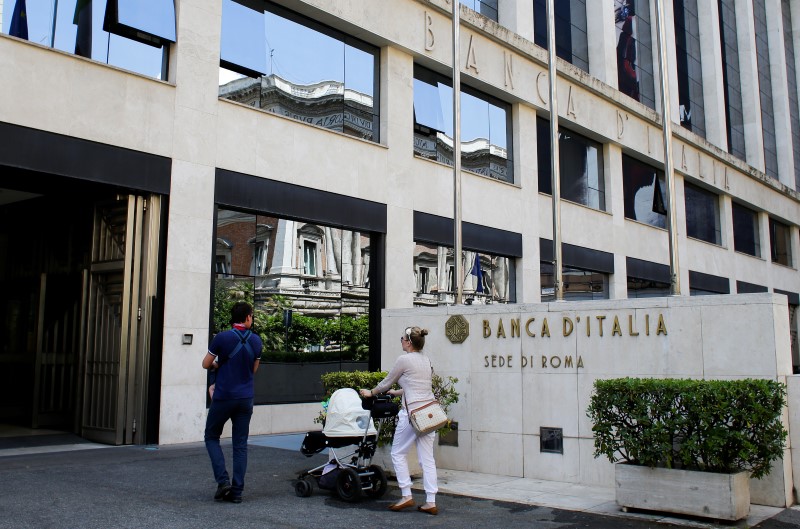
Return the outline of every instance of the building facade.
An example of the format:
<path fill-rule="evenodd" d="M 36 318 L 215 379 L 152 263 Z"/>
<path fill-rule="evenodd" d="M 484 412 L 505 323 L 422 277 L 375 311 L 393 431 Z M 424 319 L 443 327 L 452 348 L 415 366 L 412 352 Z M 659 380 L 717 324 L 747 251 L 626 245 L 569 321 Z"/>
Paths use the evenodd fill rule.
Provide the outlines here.
<path fill-rule="evenodd" d="M 225 309 L 237 298 L 255 302 L 257 328 L 265 338 L 264 365 L 258 372 L 253 434 L 306 431 L 319 412 L 323 372 L 382 367 L 380 310 L 449 305 L 460 281 L 468 304 L 535 303 L 554 299 L 554 282 L 545 1 L 502 0 L 461 2 L 461 133 L 463 234 L 462 277 L 454 277 L 451 4 L 445 0 L 280 0 L 164 1 L 94 0 L 87 15 L 84 2 L 0 0 L 0 102 L 0 281 L 2 287 L 0 363 L 17 376 L 3 390 L 0 422 L 67 429 L 107 443 L 175 443 L 201 440 L 206 410 L 206 375 L 199 365 L 211 335 L 227 325 Z M 800 302 L 800 121 L 796 59 L 800 45 L 800 0 L 665 0 L 667 47 L 665 66 L 672 110 L 676 201 L 669 205 L 660 119 L 660 77 L 654 0 L 557 0 L 555 12 L 564 293 L 567 300 L 618 299 L 669 295 L 668 207 L 676 208 L 680 295 L 774 292 L 787 296 L 795 373 L 799 367 L 796 308 Z"/>

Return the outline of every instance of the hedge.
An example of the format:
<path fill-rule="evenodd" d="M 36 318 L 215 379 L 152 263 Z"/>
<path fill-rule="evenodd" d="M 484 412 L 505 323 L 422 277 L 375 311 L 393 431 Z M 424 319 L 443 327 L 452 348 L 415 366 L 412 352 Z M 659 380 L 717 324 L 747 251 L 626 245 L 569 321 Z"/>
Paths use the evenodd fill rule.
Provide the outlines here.
<path fill-rule="evenodd" d="M 781 421 L 781 413 L 786 404 L 786 385 L 770 380 L 700 380 L 623 378 L 596 381 L 587 414 L 593 422 L 595 457 L 604 456 L 612 462 L 623 461 L 638 465 L 726 473 L 749 471 L 754 478 L 761 478 L 767 474 L 773 461 L 782 457 L 787 433 Z"/>

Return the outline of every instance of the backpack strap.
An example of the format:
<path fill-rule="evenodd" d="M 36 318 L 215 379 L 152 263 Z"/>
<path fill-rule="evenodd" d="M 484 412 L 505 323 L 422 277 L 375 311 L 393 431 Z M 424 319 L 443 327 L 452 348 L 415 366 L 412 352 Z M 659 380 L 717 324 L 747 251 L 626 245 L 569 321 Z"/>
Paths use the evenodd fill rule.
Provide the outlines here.
<path fill-rule="evenodd" d="M 230 359 L 236 356 L 243 347 L 244 347 L 251 356 L 255 356 L 254 355 L 251 345 L 249 343 L 249 338 L 253 332 L 249 329 L 244 332 L 239 331 L 239 330 L 235 328 L 231 330 L 236 334 L 240 341 L 231 353 L 227 359 Z"/>

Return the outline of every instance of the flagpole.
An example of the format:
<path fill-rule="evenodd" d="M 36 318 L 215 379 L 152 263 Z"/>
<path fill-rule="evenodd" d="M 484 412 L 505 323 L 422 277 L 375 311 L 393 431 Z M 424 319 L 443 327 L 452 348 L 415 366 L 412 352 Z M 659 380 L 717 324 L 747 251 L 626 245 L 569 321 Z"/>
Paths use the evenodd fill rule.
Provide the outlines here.
<path fill-rule="evenodd" d="M 53 19 L 51 35 L 51 41 L 50 45 L 53 49 L 55 47 L 54 45 L 56 26 L 57 16 L 58 4 L 58 0 L 54 0 Z"/>
<path fill-rule="evenodd" d="M 452 80 L 453 88 L 453 160 L 454 182 L 454 276 L 456 284 L 456 290 L 455 305 L 462 305 L 463 291 L 463 283 L 461 258 L 462 250 L 462 231 L 461 221 L 462 217 L 461 174 L 460 118 L 460 51 L 459 42 L 460 4 L 459 0 L 451 0 L 453 37 L 452 45 L 453 61 Z"/>
<path fill-rule="evenodd" d="M 663 130 L 664 160 L 664 167 L 667 186 L 667 203 L 669 250 L 671 284 L 670 290 L 672 296 L 681 296 L 679 260 L 678 256 L 677 217 L 674 205 L 676 195 L 675 186 L 672 141 L 672 131 L 671 110 L 666 63 L 666 32 L 664 26 L 665 15 L 664 6 L 664 0 L 656 0 L 656 15 L 658 39 L 659 63 L 659 72 L 661 84 L 661 115 Z"/>
<path fill-rule="evenodd" d="M 562 263 L 561 224 L 560 193 L 560 167 L 558 133 L 558 105 L 556 89 L 557 83 L 555 25 L 554 0 L 547 0 L 546 5 L 548 48 L 548 74 L 550 117 L 551 174 L 552 188 L 552 209 L 554 292 L 556 301 L 563 301 Z"/>

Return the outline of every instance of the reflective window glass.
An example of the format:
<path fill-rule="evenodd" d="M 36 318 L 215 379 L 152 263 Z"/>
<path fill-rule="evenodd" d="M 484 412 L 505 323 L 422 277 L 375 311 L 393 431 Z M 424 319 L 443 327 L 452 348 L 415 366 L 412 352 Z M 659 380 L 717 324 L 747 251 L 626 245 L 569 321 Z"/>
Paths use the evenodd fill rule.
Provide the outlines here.
<path fill-rule="evenodd" d="M 714 244 L 721 245 L 721 234 L 719 216 L 719 200 L 716 194 L 693 185 L 686 183 L 684 188 L 685 200 L 686 220 L 687 236 Z"/>
<path fill-rule="evenodd" d="M 746 160 L 746 148 L 745 144 L 740 71 L 737 30 L 735 0 L 719 0 L 719 18 L 723 71 L 723 81 L 726 111 L 726 128 L 728 144 L 728 151 L 742 160 Z"/>
<path fill-rule="evenodd" d="M 470 304 L 512 303 L 516 302 L 515 289 L 515 270 L 514 259 L 475 251 L 463 250 L 461 262 L 463 277 L 462 290 L 464 302 Z M 453 248 L 415 241 L 413 270 L 415 281 L 414 306 L 428 306 L 451 305 L 455 303 L 456 285 L 454 274 Z"/>
<path fill-rule="evenodd" d="M 174 0 L 108 0 L 105 24 L 107 30 L 152 45 L 159 45 L 164 42 L 176 42 L 176 37 Z"/>
<path fill-rule="evenodd" d="M 27 0 L 25 22 L 21 23 L 21 17 L 14 18 L 16 0 L 6 1 L 3 11 L 3 32 L 41 44 L 158 79 L 167 79 L 168 43 L 162 45 L 154 43 L 146 44 L 104 30 L 104 23 L 106 16 L 106 0 L 96 0 L 89 2 L 82 0 Z M 27 34 L 26 38 L 19 34 L 23 26 Z M 174 14 L 170 20 L 174 28 Z"/>
<path fill-rule="evenodd" d="M 212 335 L 229 328 L 230 305 L 244 299 L 255 306 L 254 329 L 263 339 L 262 363 L 267 364 L 256 378 L 256 404 L 318 401 L 325 396 L 319 375 L 332 371 L 367 370 L 369 358 L 370 258 L 370 235 L 317 224 L 219 208 L 216 217 L 216 233 Z"/>
<path fill-rule="evenodd" d="M 703 92 L 701 59 L 697 0 L 673 0 L 673 12 L 675 35 L 676 59 L 676 65 L 678 77 L 678 87 L 680 122 L 682 126 L 700 135 L 705 137 L 705 126 Z"/>
<path fill-rule="evenodd" d="M 513 159 L 511 145 L 511 108 L 508 104 L 464 86 L 461 93 L 461 156 L 463 169 L 504 181 L 513 182 Z M 452 96 L 452 87 L 448 79 L 427 69 L 415 65 L 414 94 L 414 150 L 416 155 L 452 165 Z"/>
<path fill-rule="evenodd" d="M 628 276 L 627 283 L 628 298 L 666 297 L 671 295 L 670 284 L 658 281 L 642 279 Z"/>
<path fill-rule="evenodd" d="M 787 266 L 792 266 L 792 258 L 790 228 L 787 225 L 770 218 L 769 223 L 770 236 L 771 256 L 772 262 L 781 264 Z"/>
<path fill-rule="evenodd" d="M 635 159 L 623 154 L 622 160 L 623 183 L 625 214 L 626 218 L 662 228 L 666 227 L 667 202 L 666 197 L 666 186 L 663 172 Z"/>
<path fill-rule="evenodd" d="M 264 20 L 264 14 L 262 9 L 254 9 L 232 0 L 223 0 L 222 7 L 222 20 L 220 60 L 221 65 L 231 70 L 247 75 L 256 77 L 267 72 L 266 34 Z"/>
<path fill-rule="evenodd" d="M 562 267 L 563 293 L 563 299 L 573 301 L 608 299 L 608 274 L 572 267 Z M 555 289 L 554 266 L 551 262 L 540 262 L 541 302 L 555 301 Z"/>
<path fill-rule="evenodd" d="M 653 70 L 653 58 L 651 32 L 649 0 L 614 0 L 617 43 L 616 49 L 618 78 L 618 88 L 621 92 L 651 108 L 655 108 L 655 100 Z"/>
<path fill-rule="evenodd" d="M 378 49 L 318 23 L 272 4 L 266 4 L 266 12 L 262 13 L 239 6 L 237 12 L 248 19 L 248 28 L 260 19 L 264 31 L 249 31 L 245 36 L 233 17 L 229 25 L 223 21 L 219 96 L 307 123 L 372 141 L 379 141 L 379 106 L 377 86 L 378 72 Z"/>
<path fill-rule="evenodd" d="M 585 0 L 560 0 L 554 2 L 555 24 L 556 55 L 585 71 L 589 72 L 588 40 L 587 35 L 586 4 Z M 546 0 L 534 0 L 534 43 L 544 49 L 548 49 L 546 7 Z"/>
<path fill-rule="evenodd" d="M 753 10 L 755 30 L 756 52 L 758 67 L 758 83 L 760 99 L 761 123 L 765 164 L 765 173 L 774 178 L 778 179 L 778 166 L 777 147 L 773 95 L 770 54 L 768 36 L 770 30 L 767 23 L 767 11 L 766 0 L 753 0 Z"/>
<path fill-rule="evenodd" d="M 798 101 L 798 92 L 796 58 L 794 50 L 793 27 L 790 0 L 782 0 L 781 4 L 782 10 L 784 41 L 784 48 L 786 60 L 791 129 L 792 138 L 791 142 L 793 153 L 796 189 L 800 189 L 800 101 Z"/>
<path fill-rule="evenodd" d="M 732 209 L 734 238 L 734 245 L 735 251 L 758 257 L 761 255 L 758 216 L 756 212 L 733 201 Z"/>
<path fill-rule="evenodd" d="M 498 21 L 498 0 L 460 0 L 460 3 L 489 18 L 495 21 Z"/>
<path fill-rule="evenodd" d="M 596 209 L 605 210 L 605 189 L 602 150 L 601 144 L 562 127 L 559 127 L 559 150 L 560 172 L 561 198 Z M 539 192 L 552 194 L 550 159 L 550 136 L 549 121 L 537 117 L 537 152 L 539 183 Z"/>

